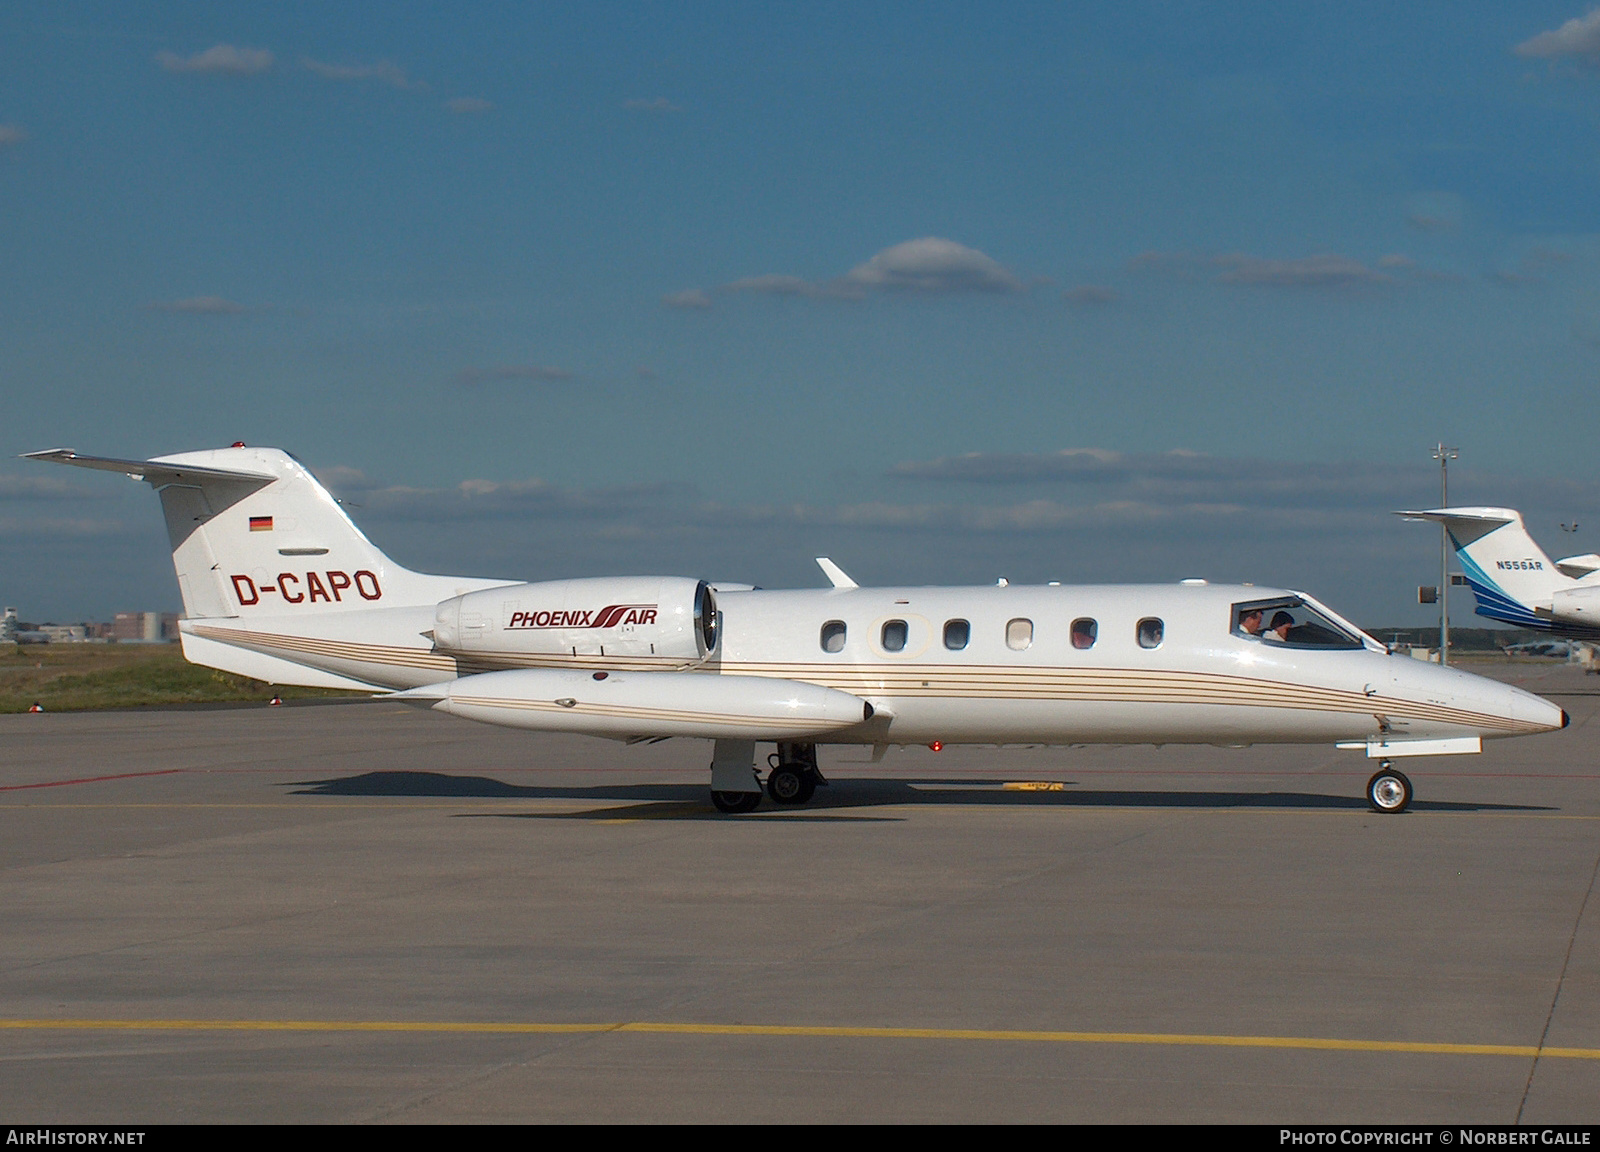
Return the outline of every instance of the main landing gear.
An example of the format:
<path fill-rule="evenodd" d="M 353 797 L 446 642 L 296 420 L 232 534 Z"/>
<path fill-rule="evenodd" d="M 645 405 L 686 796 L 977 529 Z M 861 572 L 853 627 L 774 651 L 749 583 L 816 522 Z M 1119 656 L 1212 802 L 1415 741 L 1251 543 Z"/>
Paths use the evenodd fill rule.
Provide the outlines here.
<path fill-rule="evenodd" d="M 1397 814 L 1405 811 L 1411 802 L 1413 793 L 1411 782 L 1404 774 L 1393 768 L 1390 760 L 1382 760 L 1379 771 L 1369 780 L 1367 787 L 1367 798 L 1376 812 Z"/>
<path fill-rule="evenodd" d="M 814 744 L 786 743 L 780 742 L 776 753 L 769 756 L 770 771 L 766 783 L 766 791 L 774 803 L 785 805 L 803 805 L 811 800 L 817 787 L 826 783 L 817 766 L 816 748 Z"/>
<path fill-rule="evenodd" d="M 716 809 L 726 814 L 741 814 L 754 811 L 761 802 L 763 788 L 774 803 L 787 806 L 804 804 L 811 800 L 817 787 L 827 783 L 818 769 L 815 744 L 780 742 L 776 753 L 768 757 L 770 768 L 764 786 L 752 763 L 755 744 L 735 741 L 717 741 L 712 765 L 713 775 L 712 802 Z"/>
<path fill-rule="evenodd" d="M 761 800 L 760 791 L 746 792 L 713 791 L 711 795 L 713 805 L 720 811 L 727 814 L 740 814 L 752 811 L 758 806 Z"/>

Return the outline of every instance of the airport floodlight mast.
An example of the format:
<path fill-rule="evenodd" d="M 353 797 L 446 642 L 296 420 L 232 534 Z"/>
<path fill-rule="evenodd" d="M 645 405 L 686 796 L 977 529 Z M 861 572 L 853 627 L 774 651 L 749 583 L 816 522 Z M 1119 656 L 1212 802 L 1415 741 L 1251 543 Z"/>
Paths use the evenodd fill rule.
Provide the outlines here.
<path fill-rule="evenodd" d="M 1440 611 L 1440 662 L 1442 666 L 1449 663 L 1449 630 L 1448 607 L 1449 575 L 1448 571 L 1449 539 L 1448 528 L 1441 522 L 1441 575 L 1439 595 Z M 1432 458 L 1438 460 L 1441 466 L 1441 508 L 1448 508 L 1448 462 L 1459 457 L 1458 449 L 1444 446 L 1441 440 L 1432 452 Z"/>

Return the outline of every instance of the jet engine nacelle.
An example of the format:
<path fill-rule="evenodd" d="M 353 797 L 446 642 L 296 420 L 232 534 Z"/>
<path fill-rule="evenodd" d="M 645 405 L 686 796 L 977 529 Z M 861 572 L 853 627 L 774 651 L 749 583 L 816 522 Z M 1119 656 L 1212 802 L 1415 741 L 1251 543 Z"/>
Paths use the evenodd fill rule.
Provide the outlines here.
<path fill-rule="evenodd" d="M 549 654 L 664 657 L 690 662 L 703 658 L 716 648 L 718 620 L 714 594 L 706 582 L 686 578 L 632 577 L 580 579 L 503 586 L 465 594 L 437 604 L 433 639 L 438 650 L 471 654 Z"/>
<path fill-rule="evenodd" d="M 1600 628 L 1600 585 L 1581 585 L 1556 591 L 1552 596 L 1550 615 L 1557 621 L 1596 628 Z"/>

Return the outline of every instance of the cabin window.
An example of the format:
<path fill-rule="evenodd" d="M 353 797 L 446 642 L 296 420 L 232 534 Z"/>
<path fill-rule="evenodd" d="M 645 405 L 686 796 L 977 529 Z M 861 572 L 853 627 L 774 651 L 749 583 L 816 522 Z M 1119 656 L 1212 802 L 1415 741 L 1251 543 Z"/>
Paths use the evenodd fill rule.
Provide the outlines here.
<path fill-rule="evenodd" d="M 958 652 L 965 648 L 972 637 L 972 625 L 964 620 L 945 620 L 944 625 L 944 646 L 954 652 Z"/>
<path fill-rule="evenodd" d="M 821 628 L 820 639 L 821 648 L 827 653 L 837 653 L 843 651 L 845 646 L 847 630 L 844 621 L 833 620 L 825 623 Z"/>
<path fill-rule="evenodd" d="M 1145 618 L 1138 621 L 1136 634 L 1139 645 L 1146 649 L 1155 649 L 1160 647 L 1164 638 L 1164 624 L 1162 620 L 1157 618 Z"/>
<path fill-rule="evenodd" d="M 1009 621 L 1006 627 L 1006 643 L 1009 648 L 1019 651 L 1029 649 L 1033 641 L 1033 623 L 1030 619 L 1017 618 Z"/>
<path fill-rule="evenodd" d="M 896 619 L 884 622 L 881 632 L 881 646 L 887 652 L 901 652 L 906 646 L 908 635 L 908 626 L 906 620 Z"/>
<path fill-rule="evenodd" d="M 1300 596 L 1287 596 L 1264 600 L 1235 604 L 1232 609 L 1233 631 L 1235 635 L 1276 646 L 1344 650 L 1356 650 L 1364 647 L 1361 636 L 1328 615 L 1315 609 Z"/>
<path fill-rule="evenodd" d="M 1093 648 L 1097 638 L 1098 626 L 1096 620 L 1089 618 L 1080 618 L 1073 621 L 1071 627 L 1071 639 L 1074 649 L 1087 650 Z"/>

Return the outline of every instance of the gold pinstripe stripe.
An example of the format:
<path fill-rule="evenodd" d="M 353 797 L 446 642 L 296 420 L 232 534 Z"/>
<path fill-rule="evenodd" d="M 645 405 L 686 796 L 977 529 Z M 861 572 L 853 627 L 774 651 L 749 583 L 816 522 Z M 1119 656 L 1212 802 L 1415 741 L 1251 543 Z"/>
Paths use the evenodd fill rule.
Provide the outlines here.
<path fill-rule="evenodd" d="M 1080 669 L 991 665 L 844 665 L 815 662 L 782 663 L 777 662 L 722 662 L 721 673 L 799 680 L 856 694 L 869 693 L 902 697 L 1127 703 L 1191 704 L 1383 715 L 1395 718 L 1431 720 L 1515 733 L 1545 731 L 1543 725 L 1446 706 L 1310 685 L 1289 684 L 1227 674 L 1135 669 Z M 421 649 L 202 626 L 191 629 L 196 636 L 274 653 L 291 653 L 399 667 L 423 668 L 452 673 L 480 668 L 573 670 L 656 671 L 685 667 L 678 658 L 543 654 L 443 654 Z"/>

